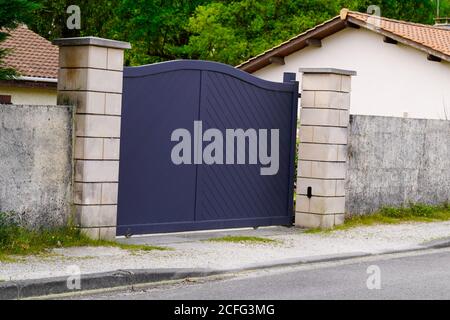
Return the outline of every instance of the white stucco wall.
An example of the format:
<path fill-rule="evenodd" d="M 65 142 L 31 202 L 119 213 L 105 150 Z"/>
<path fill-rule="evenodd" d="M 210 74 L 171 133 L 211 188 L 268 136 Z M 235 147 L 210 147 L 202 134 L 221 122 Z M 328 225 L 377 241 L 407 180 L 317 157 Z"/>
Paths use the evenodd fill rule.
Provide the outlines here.
<path fill-rule="evenodd" d="M 402 44 L 395 45 L 384 43 L 382 36 L 368 30 L 347 28 L 323 40 L 321 49 L 309 47 L 294 53 L 285 58 L 285 66 L 272 64 L 254 73 L 258 77 L 268 80 L 280 82 L 283 78 L 283 72 L 296 72 L 300 80 L 302 75 L 297 72 L 300 67 L 330 67 L 357 71 L 359 75 L 353 78 L 351 114 L 358 114 L 403 117 L 406 112 L 410 118 L 445 119 L 444 107 L 447 111 L 447 116 L 450 120 L 450 62 L 428 62 L 426 53 Z"/>
<path fill-rule="evenodd" d="M 19 105 L 57 105 L 57 89 L 33 88 L 11 87 L 0 87 L 0 95 L 11 95 L 12 104 Z"/>

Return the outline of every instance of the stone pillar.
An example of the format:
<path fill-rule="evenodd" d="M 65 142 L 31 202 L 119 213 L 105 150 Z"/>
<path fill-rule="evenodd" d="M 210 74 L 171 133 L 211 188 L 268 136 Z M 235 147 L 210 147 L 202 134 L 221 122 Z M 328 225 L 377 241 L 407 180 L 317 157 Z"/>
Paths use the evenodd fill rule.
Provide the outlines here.
<path fill-rule="evenodd" d="M 344 222 L 345 208 L 345 183 L 347 167 L 347 145 L 351 83 L 351 76 L 355 76 L 357 72 L 334 69 L 299 69 L 303 73 L 302 84 L 302 93 L 300 119 L 300 137 L 295 225 L 300 227 L 315 228 L 331 228 Z"/>
<path fill-rule="evenodd" d="M 73 157 L 74 169 L 73 200 L 76 210 L 76 221 L 86 235 L 94 239 L 114 239 L 116 234 L 120 136 L 124 50 L 131 47 L 129 43 L 91 37 L 56 39 L 53 43 L 59 46 L 58 104 L 71 104 L 76 106 L 74 132 L 74 146 Z"/>

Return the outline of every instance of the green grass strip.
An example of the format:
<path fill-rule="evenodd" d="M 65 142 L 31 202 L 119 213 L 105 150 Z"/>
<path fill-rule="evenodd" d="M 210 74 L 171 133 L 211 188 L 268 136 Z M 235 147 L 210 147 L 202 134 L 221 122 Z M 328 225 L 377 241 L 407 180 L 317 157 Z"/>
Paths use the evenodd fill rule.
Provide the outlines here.
<path fill-rule="evenodd" d="M 322 229 L 316 228 L 307 230 L 306 233 L 323 233 L 341 230 L 345 230 L 357 227 L 384 224 L 397 224 L 409 222 L 431 222 L 446 221 L 450 220 L 450 204 L 445 204 L 437 206 L 432 206 L 421 204 L 411 204 L 408 206 L 396 208 L 392 207 L 385 207 L 374 213 L 366 215 L 356 215 L 346 218 L 345 224 L 329 229 Z"/>
<path fill-rule="evenodd" d="M 224 236 L 226 237 L 208 239 L 207 241 L 216 242 L 240 243 L 274 243 L 278 241 L 266 238 L 247 236 Z"/>
<path fill-rule="evenodd" d="M 8 219 L 6 214 L 0 212 L 0 261 L 7 262 L 14 259 L 10 256 L 19 255 L 29 255 L 45 253 L 54 248 L 83 247 L 83 246 L 96 247 L 114 247 L 126 250 L 137 251 L 171 250 L 168 248 L 156 246 L 127 244 L 119 243 L 114 241 L 100 240 L 94 240 L 89 238 L 81 232 L 79 228 L 75 227 L 67 227 L 37 230 L 30 230 L 19 226 Z"/>

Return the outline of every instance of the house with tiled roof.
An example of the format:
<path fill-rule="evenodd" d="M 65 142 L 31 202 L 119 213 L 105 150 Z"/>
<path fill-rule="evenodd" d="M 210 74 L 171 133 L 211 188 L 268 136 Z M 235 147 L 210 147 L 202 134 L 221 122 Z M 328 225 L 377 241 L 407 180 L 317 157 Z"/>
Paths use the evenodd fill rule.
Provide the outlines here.
<path fill-rule="evenodd" d="M 274 81 L 282 81 L 284 72 L 299 73 L 299 69 L 324 67 L 357 71 L 358 75 L 352 81 L 351 114 L 357 114 L 436 119 L 450 119 L 450 28 L 444 24 L 432 26 L 384 18 L 343 9 L 338 16 L 240 64 L 238 68 L 264 79 Z"/>
<path fill-rule="evenodd" d="M 59 52 L 58 47 L 29 29 L 24 24 L 9 32 L 10 36 L 4 41 L 0 43 L 0 48 L 8 49 L 9 53 L 4 59 L 5 66 L 13 68 L 20 74 L 12 80 L 4 81 L 0 81 L 0 103 L 26 104 L 39 105 L 56 105 L 57 92 L 58 58 Z"/>

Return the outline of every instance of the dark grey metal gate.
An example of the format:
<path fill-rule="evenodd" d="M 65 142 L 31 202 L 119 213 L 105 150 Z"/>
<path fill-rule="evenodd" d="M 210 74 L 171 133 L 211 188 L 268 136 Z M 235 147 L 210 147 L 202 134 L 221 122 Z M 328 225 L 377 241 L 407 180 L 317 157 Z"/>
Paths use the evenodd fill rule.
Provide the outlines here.
<path fill-rule="evenodd" d="M 132 233 L 137 234 L 237 227 L 244 227 L 292 224 L 293 212 L 294 157 L 295 149 L 298 94 L 298 84 L 295 80 L 295 74 L 285 74 L 285 83 L 275 83 L 262 80 L 227 65 L 203 61 L 173 61 L 148 66 L 125 68 L 124 75 L 118 214 L 118 234 Z M 279 169 L 277 174 L 268 176 L 260 175 L 261 165 L 249 164 L 190 164 L 175 165 L 171 159 L 172 149 L 176 143 L 171 141 L 171 134 L 175 129 L 185 128 L 192 132 L 194 121 L 202 121 L 203 129 L 216 128 L 225 134 L 225 129 L 279 129 Z"/>

